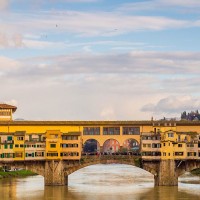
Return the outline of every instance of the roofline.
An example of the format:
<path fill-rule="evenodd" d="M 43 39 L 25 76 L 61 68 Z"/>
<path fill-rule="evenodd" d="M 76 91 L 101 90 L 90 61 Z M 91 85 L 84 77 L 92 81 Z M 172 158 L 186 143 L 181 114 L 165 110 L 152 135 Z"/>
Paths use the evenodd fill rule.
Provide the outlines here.
<path fill-rule="evenodd" d="M 4 103 L 0 103 L 0 109 L 12 109 L 13 114 L 17 109 L 17 107 L 15 106 Z"/>
<path fill-rule="evenodd" d="M 155 127 L 164 126 L 170 127 L 181 126 L 200 126 L 200 121 L 184 121 L 186 120 L 178 121 L 149 121 L 146 120 L 142 121 L 0 121 L 0 126 L 29 126 L 33 125 L 38 126 L 48 126 L 46 125 L 53 126 L 70 126 L 68 125 L 77 126 L 90 126 L 109 125 L 118 126 L 116 125 L 122 126 L 120 125 L 127 126 L 157 126 Z"/>

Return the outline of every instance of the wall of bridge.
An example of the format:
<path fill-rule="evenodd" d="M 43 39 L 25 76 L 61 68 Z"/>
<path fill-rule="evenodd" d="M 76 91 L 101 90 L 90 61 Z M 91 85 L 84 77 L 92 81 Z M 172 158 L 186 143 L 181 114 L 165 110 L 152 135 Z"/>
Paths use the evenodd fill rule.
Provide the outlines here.
<path fill-rule="evenodd" d="M 1 163 L 1 166 L 5 165 L 9 166 L 13 168 L 21 168 L 25 169 L 30 170 L 40 175 L 44 176 L 45 181 L 45 185 L 68 185 L 68 175 L 69 175 L 78 170 L 85 167 L 97 164 L 111 164 L 111 163 L 132 165 L 143 169 L 153 174 L 155 179 L 155 186 L 173 186 L 178 185 L 178 177 L 188 171 L 188 172 L 194 169 L 200 168 L 200 161 L 196 160 L 187 160 L 180 163 L 176 161 L 172 160 L 159 160 L 149 161 L 142 160 L 137 157 L 129 156 L 104 156 L 100 157 L 96 156 L 89 156 L 79 161 L 70 161 L 54 160 L 34 161 L 30 161 L 6 163 Z"/>

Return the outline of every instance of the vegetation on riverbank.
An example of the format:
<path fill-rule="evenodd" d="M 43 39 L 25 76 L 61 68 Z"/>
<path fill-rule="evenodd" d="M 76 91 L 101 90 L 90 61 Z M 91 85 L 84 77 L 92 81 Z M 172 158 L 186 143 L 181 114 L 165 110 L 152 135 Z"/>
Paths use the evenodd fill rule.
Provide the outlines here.
<path fill-rule="evenodd" d="M 191 171 L 191 174 L 195 175 L 200 176 L 200 167 L 199 169 L 195 169 Z"/>
<path fill-rule="evenodd" d="M 5 172 L 1 170 L 0 171 L 0 178 L 4 178 L 17 177 L 23 177 L 37 175 L 37 174 L 28 170 L 23 170 L 13 171 Z"/>

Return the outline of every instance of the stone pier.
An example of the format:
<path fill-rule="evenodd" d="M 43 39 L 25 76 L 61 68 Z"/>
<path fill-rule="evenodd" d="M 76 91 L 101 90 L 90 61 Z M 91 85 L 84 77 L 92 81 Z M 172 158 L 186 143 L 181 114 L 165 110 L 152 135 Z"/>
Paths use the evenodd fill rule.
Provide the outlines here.
<path fill-rule="evenodd" d="M 59 161 L 53 160 L 51 161 L 46 161 L 45 164 L 45 185 L 48 186 L 61 186 L 68 185 L 68 176 L 65 176 L 64 172 L 64 168 L 63 161 Z"/>
<path fill-rule="evenodd" d="M 176 164 L 174 160 L 161 160 L 159 166 L 159 168 L 156 175 L 154 176 L 155 178 L 155 186 L 177 186 L 178 184 L 178 176 L 176 172 Z"/>

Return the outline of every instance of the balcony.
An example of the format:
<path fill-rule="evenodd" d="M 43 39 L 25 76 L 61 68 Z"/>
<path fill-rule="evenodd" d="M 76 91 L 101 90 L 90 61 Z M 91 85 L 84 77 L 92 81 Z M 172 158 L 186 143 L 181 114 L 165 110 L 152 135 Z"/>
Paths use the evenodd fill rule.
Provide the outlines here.
<path fill-rule="evenodd" d="M 14 140 L 5 140 L 4 139 L 3 144 L 13 144 L 14 142 Z"/>

